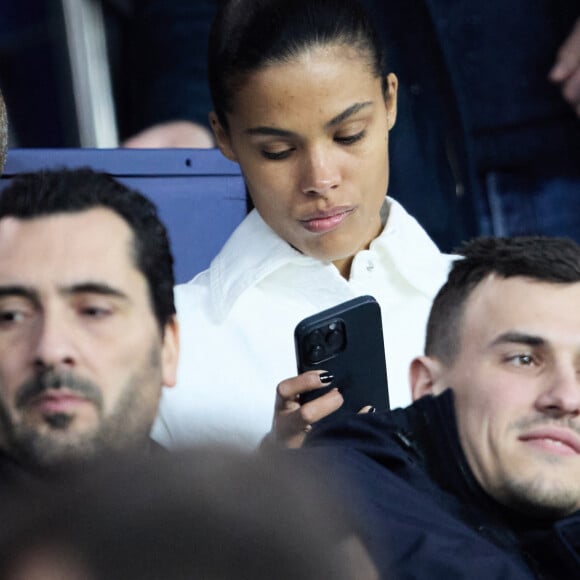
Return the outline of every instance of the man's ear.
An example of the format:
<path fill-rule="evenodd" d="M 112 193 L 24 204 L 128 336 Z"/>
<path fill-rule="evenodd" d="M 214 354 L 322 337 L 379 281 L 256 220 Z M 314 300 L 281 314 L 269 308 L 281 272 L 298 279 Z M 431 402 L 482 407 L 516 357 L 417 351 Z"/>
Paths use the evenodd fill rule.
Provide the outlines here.
<path fill-rule="evenodd" d="M 409 373 L 412 396 L 412 400 L 415 401 L 426 395 L 434 395 L 440 393 L 439 382 L 443 369 L 443 365 L 436 359 L 426 356 L 421 356 L 414 359 L 411 364 Z"/>
<path fill-rule="evenodd" d="M 231 147 L 231 143 L 229 135 L 225 128 L 223 127 L 218 118 L 216 113 L 213 111 L 209 113 L 208 118 L 218 147 L 225 157 L 232 161 L 237 162 L 237 158 Z"/>
<path fill-rule="evenodd" d="M 169 322 L 166 323 L 164 330 L 161 358 L 163 384 L 168 387 L 172 387 L 176 384 L 177 376 L 177 369 L 179 354 L 179 327 L 176 317 L 173 315 Z"/>

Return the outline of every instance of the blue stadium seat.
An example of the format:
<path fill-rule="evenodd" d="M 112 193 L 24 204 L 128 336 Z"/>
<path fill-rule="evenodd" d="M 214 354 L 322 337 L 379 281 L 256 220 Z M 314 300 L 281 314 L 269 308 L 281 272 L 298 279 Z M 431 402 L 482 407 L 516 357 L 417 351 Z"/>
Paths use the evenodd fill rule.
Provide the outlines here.
<path fill-rule="evenodd" d="M 120 181 L 140 191 L 156 203 L 162 218 L 168 229 L 175 258 L 175 273 L 177 282 L 187 281 L 196 273 L 206 268 L 234 229 L 242 220 L 246 213 L 245 188 L 238 165 L 225 159 L 217 149 L 173 149 L 151 150 L 121 149 L 12 149 L 8 153 L 4 174 L 0 177 L 0 189 L 6 186 L 13 177 L 21 173 L 47 168 L 72 167 L 88 167 L 111 174 Z"/>

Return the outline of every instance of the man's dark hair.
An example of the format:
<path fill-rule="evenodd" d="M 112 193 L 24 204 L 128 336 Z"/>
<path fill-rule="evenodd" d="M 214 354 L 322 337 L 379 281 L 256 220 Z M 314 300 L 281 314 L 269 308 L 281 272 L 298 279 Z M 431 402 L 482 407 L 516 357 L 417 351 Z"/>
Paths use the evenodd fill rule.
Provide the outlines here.
<path fill-rule="evenodd" d="M 0 174 L 2 171 L 5 163 L 7 150 L 8 146 L 8 124 L 6 108 L 5 102 L 3 98 L 2 92 L 0 90 Z"/>
<path fill-rule="evenodd" d="M 74 213 L 100 207 L 109 209 L 122 218 L 130 227 L 134 236 L 134 263 L 147 279 L 152 307 L 162 333 L 166 325 L 175 313 L 173 294 L 174 278 L 172 256 L 166 228 L 160 220 L 155 205 L 139 192 L 130 189 L 105 173 L 96 172 L 88 168 L 71 170 L 64 169 L 23 174 L 15 178 L 0 196 L 0 219 L 9 216 L 25 220 L 63 213 Z"/>
<path fill-rule="evenodd" d="M 501 278 L 524 277 L 543 282 L 564 284 L 580 282 L 580 245 L 570 239 L 533 236 L 522 236 L 510 238 L 478 238 L 464 244 L 456 252 L 464 257 L 454 262 L 447 281 L 436 296 L 432 306 L 427 326 L 425 354 L 437 358 L 447 365 L 452 364 L 460 348 L 461 330 L 461 321 L 469 295 L 477 285 L 490 275 L 496 275 Z"/>

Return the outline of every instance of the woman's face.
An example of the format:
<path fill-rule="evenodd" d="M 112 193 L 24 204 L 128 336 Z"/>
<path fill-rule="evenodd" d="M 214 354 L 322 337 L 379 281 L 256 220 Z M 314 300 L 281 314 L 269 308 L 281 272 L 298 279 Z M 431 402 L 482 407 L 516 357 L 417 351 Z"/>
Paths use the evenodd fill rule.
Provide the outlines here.
<path fill-rule="evenodd" d="M 332 261 L 344 276 L 348 277 L 353 256 L 368 245 L 382 230 L 380 211 L 388 185 L 388 132 L 395 122 L 397 78 L 392 74 L 388 76 L 388 93 L 383 94 L 382 79 L 374 76 L 365 55 L 350 47 L 332 45 L 308 49 L 291 62 L 270 65 L 251 74 L 235 96 L 232 112 L 228 114 L 229 132 L 221 127 L 214 114 L 210 116 L 220 149 L 229 158 L 239 163 L 255 206 L 265 221 L 276 233 L 301 252 L 321 260 Z"/>

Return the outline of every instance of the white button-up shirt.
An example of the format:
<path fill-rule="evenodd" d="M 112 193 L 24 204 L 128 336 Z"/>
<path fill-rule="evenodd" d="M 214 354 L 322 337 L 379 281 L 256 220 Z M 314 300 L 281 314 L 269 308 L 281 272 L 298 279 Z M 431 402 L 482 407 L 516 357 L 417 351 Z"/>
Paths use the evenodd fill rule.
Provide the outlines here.
<path fill-rule="evenodd" d="M 164 390 L 159 414 L 152 435 L 164 445 L 175 446 L 209 440 L 237 442 L 243 445 L 256 445 L 271 428 L 277 383 L 297 374 L 293 337 L 295 326 L 305 317 L 360 295 L 371 294 L 381 306 L 391 407 L 405 406 L 411 402 L 408 372 L 410 360 L 423 352 L 426 322 L 432 299 L 445 280 L 453 257 L 440 252 L 417 222 L 396 202 L 388 197 L 389 211 L 386 227 L 368 248 L 355 255 L 349 280 L 344 279 L 333 264 L 302 255 L 271 230 L 254 209 L 235 231 L 208 269 L 188 283 L 176 287 L 175 294 L 181 337 L 181 350 L 177 387 Z"/>

